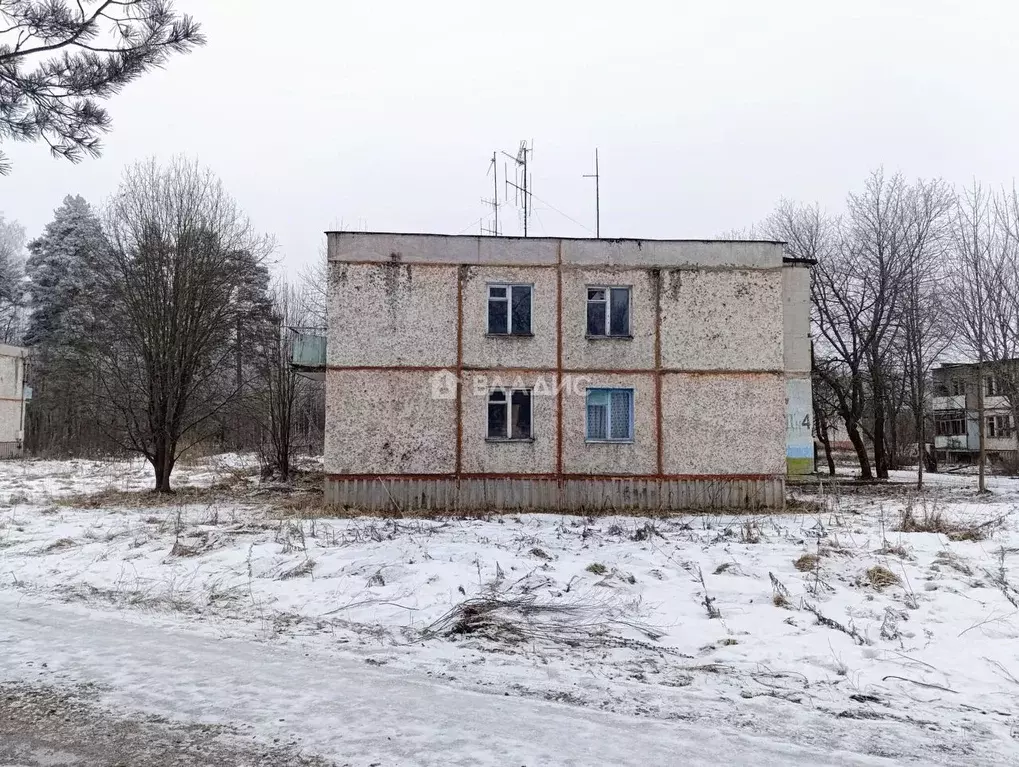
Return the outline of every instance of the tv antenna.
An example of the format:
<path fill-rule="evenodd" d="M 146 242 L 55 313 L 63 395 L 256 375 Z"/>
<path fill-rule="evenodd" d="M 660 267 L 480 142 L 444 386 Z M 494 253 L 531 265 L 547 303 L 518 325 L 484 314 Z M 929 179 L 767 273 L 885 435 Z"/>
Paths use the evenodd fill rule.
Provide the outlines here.
<path fill-rule="evenodd" d="M 592 174 L 584 174 L 583 178 L 595 178 L 596 205 L 596 238 L 600 238 L 600 176 L 598 150 L 596 147 L 595 152 L 595 172 Z"/>
<path fill-rule="evenodd" d="M 493 178 L 493 196 L 491 200 L 482 198 L 482 203 L 492 207 L 493 215 L 494 219 L 492 228 L 487 228 L 482 224 L 480 233 L 495 236 L 500 235 L 499 224 L 498 181 L 497 162 L 497 153 L 493 152 L 487 174 L 492 172 Z"/>
<path fill-rule="evenodd" d="M 528 147 L 528 142 L 525 140 L 520 142 L 518 152 L 515 157 L 505 152 L 501 152 L 515 163 L 515 181 L 511 182 L 508 177 L 508 173 L 504 173 L 507 190 L 511 187 L 515 190 L 514 204 L 521 207 L 523 211 L 523 231 L 524 237 L 528 237 L 528 225 L 531 208 L 531 203 L 533 180 L 528 168 L 529 162 L 529 155 L 533 156 L 533 139 Z"/>

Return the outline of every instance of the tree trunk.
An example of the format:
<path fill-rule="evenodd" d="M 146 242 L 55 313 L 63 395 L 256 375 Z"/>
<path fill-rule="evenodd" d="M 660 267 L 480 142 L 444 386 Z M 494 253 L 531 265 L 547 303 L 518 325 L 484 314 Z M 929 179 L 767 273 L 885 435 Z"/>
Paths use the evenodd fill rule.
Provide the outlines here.
<path fill-rule="evenodd" d="M 917 444 L 917 461 L 918 465 L 917 472 L 917 487 L 919 491 L 923 488 L 923 483 L 924 461 L 926 460 L 925 439 L 924 416 L 921 408 L 916 424 Z"/>
<path fill-rule="evenodd" d="M 823 446 L 828 470 L 829 476 L 835 476 L 836 472 L 836 467 L 831 447 L 830 437 L 826 423 L 819 431 L 819 438 Z"/>
<path fill-rule="evenodd" d="M 879 479 L 888 479 L 888 470 L 885 440 L 885 418 L 883 397 L 875 394 L 874 401 L 874 416 L 873 431 L 874 461 L 876 474 Z"/>
<path fill-rule="evenodd" d="M 846 420 L 846 425 L 849 438 L 855 449 L 860 466 L 861 475 L 861 479 L 873 479 L 873 475 L 870 462 L 865 443 L 861 435 L 857 423 Z"/>
<path fill-rule="evenodd" d="M 984 386 L 983 361 L 980 359 L 977 370 L 977 395 L 979 452 L 978 463 L 978 493 L 987 493 L 986 480 L 986 424 Z"/>
<path fill-rule="evenodd" d="M 166 439 L 161 439 L 157 442 L 152 461 L 155 477 L 155 484 L 154 491 L 161 493 L 171 493 L 172 489 L 170 483 L 170 478 L 173 466 L 173 451 Z"/>

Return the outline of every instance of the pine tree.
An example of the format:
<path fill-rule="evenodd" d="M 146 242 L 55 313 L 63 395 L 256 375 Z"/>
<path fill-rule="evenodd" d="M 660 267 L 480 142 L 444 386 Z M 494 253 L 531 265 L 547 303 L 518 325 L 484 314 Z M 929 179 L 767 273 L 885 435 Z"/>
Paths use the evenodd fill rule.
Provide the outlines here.
<path fill-rule="evenodd" d="M 35 390 L 35 398 L 30 411 L 30 440 L 36 449 L 71 451 L 98 446 L 102 441 L 98 430 L 89 422 L 85 404 L 92 383 L 79 355 L 81 344 L 94 327 L 93 302 L 89 300 L 96 290 L 95 271 L 97 260 L 107 244 L 100 221 L 88 203 L 81 196 L 67 196 L 40 237 L 28 244 L 30 255 L 26 265 L 28 305 L 31 311 L 24 336 L 25 345 L 34 347 L 31 381 Z"/>
<path fill-rule="evenodd" d="M 54 218 L 45 228 L 43 235 L 29 243 L 30 256 L 26 264 L 29 298 L 32 311 L 27 323 L 24 343 L 49 350 L 72 345 L 87 329 L 90 322 L 88 304 L 84 299 L 94 288 L 95 263 L 101 249 L 106 246 L 101 224 L 88 202 L 79 196 L 67 196 L 54 214 Z"/>

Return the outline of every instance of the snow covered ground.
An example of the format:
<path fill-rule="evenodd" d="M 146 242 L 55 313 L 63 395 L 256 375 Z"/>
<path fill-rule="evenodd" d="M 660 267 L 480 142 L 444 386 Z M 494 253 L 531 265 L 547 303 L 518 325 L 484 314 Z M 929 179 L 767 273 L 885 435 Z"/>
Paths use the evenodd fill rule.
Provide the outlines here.
<path fill-rule="evenodd" d="M 316 518 L 313 506 L 301 516 L 247 493 L 195 503 L 84 508 L 79 494 L 108 487 L 124 490 L 149 485 L 143 466 L 73 461 L 0 464 L 0 590 L 0 614 L 13 597 L 47 602 L 47 609 L 110 611 L 148 631 L 184 631 L 318 657 L 321 665 L 359 663 L 391 679 L 429 679 L 446 689 L 511 695 L 540 711 L 537 699 L 619 715 L 790 743 L 846 764 L 846 752 L 895 763 L 1010 764 L 1019 756 L 1019 481 L 995 478 L 989 498 L 975 496 L 972 476 L 938 475 L 924 497 L 908 491 L 908 471 L 890 485 L 802 489 L 786 514 L 756 516 L 692 515 L 655 518 L 515 515 L 433 519 Z M 205 486 L 251 462 L 234 455 L 188 468 L 188 482 Z"/>

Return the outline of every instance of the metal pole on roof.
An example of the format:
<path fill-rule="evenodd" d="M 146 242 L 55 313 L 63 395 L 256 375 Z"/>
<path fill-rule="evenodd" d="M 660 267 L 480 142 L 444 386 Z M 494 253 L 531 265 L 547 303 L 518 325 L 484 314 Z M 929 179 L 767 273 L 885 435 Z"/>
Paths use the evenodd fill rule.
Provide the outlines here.
<path fill-rule="evenodd" d="M 598 149 L 596 147 L 595 154 L 595 170 L 594 174 L 585 174 L 583 178 L 594 178 L 596 191 L 596 237 L 600 239 L 600 182 L 599 159 Z"/>

